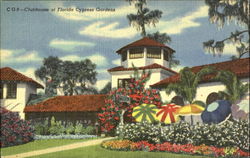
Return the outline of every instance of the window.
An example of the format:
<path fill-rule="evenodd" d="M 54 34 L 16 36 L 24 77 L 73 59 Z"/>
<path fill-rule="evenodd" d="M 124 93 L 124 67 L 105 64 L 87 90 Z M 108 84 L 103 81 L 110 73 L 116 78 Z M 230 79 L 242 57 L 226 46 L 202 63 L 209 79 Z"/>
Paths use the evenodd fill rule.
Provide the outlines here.
<path fill-rule="evenodd" d="M 0 83 L 0 99 L 3 99 L 3 85 L 4 84 Z"/>
<path fill-rule="evenodd" d="M 165 49 L 164 51 L 164 60 L 169 61 L 169 57 L 170 55 Z"/>
<path fill-rule="evenodd" d="M 128 88 L 129 86 L 129 84 L 131 80 L 130 78 L 128 79 L 118 79 L 118 88 Z"/>
<path fill-rule="evenodd" d="M 126 61 L 127 59 L 127 52 L 123 52 L 121 55 L 122 57 L 122 61 Z"/>
<path fill-rule="evenodd" d="M 129 50 L 129 58 L 132 59 L 143 58 L 144 56 L 143 48 L 133 48 Z"/>
<path fill-rule="evenodd" d="M 161 49 L 157 48 L 147 48 L 147 58 L 150 58 L 161 59 Z"/>
<path fill-rule="evenodd" d="M 17 84 L 15 83 L 8 83 L 7 86 L 7 98 L 10 99 L 15 99 L 16 98 L 17 88 Z"/>

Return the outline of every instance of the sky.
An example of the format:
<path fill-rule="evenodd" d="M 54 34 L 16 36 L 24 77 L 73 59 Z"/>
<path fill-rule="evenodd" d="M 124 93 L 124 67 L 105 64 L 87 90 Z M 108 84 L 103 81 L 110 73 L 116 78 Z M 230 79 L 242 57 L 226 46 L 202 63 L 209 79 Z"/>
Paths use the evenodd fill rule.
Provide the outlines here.
<path fill-rule="evenodd" d="M 42 65 L 43 58 L 50 56 L 57 56 L 61 59 L 74 61 L 81 60 L 88 58 L 97 65 L 97 82 L 95 86 L 99 90 L 104 87 L 106 83 L 110 81 L 112 76 L 106 70 L 120 65 L 120 56 L 115 52 L 120 48 L 134 41 L 141 39 L 140 33 L 134 27 L 130 26 L 126 16 L 131 13 L 136 13 L 135 7 L 124 0 L 112 0 L 104 1 L 54 1 L 50 2 L 46 1 L 1 1 L 1 67 L 10 67 L 38 81 L 33 72 Z M 226 24 L 222 29 L 218 29 L 216 25 L 210 23 L 208 17 L 208 8 L 203 1 L 185 0 L 187 1 L 170 1 L 154 1 L 152 0 L 147 2 L 147 7 L 151 10 L 157 9 L 163 12 L 162 17 L 155 27 L 151 26 L 146 28 L 147 33 L 152 33 L 158 31 L 162 33 L 166 33 L 172 38 L 172 42 L 168 46 L 175 50 L 176 59 L 180 60 L 180 65 L 172 69 L 178 71 L 185 66 L 189 67 L 229 60 L 230 56 L 236 53 L 235 47 L 231 44 L 226 46 L 224 50 L 224 54 L 220 57 L 210 54 L 204 51 L 202 43 L 211 39 L 221 40 L 225 38 L 236 29 L 241 27 L 233 23 Z M 50 11 L 30 11 L 34 8 L 48 10 Z M 112 11 L 98 11 L 98 9 L 110 9 Z"/>

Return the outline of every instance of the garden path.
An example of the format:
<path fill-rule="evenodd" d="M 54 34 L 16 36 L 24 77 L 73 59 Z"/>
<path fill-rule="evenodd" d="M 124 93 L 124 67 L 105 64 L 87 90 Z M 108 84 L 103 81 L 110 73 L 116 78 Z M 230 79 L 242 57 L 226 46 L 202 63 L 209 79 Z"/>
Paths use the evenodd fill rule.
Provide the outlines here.
<path fill-rule="evenodd" d="M 74 143 L 72 144 L 66 145 L 55 147 L 50 148 L 46 149 L 38 150 L 30 152 L 22 153 L 13 155 L 3 156 L 1 157 L 4 158 L 23 158 L 27 157 L 40 155 L 54 152 L 69 150 L 82 147 L 90 146 L 100 144 L 102 141 L 112 139 L 115 137 L 108 137 L 106 138 L 98 139 L 86 141 L 78 143 Z"/>

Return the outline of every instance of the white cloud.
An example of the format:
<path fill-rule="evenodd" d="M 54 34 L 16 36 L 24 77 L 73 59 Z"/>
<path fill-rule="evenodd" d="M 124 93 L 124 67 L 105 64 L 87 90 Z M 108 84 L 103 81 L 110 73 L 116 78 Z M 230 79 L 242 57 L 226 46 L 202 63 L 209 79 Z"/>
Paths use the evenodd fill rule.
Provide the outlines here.
<path fill-rule="evenodd" d="M 136 13 L 136 10 L 134 6 L 132 5 L 125 5 L 127 6 L 122 6 L 114 8 L 115 10 L 116 11 L 99 11 L 94 7 L 87 7 L 85 8 L 93 9 L 93 11 L 90 11 L 80 12 L 79 9 L 77 11 L 77 7 L 75 6 L 67 7 L 68 8 L 72 8 L 74 10 L 72 11 L 64 11 L 62 12 L 58 11 L 53 14 L 63 19 L 75 21 L 85 21 L 98 20 L 106 18 L 123 17 L 130 13 Z M 60 8 L 66 8 L 64 5 Z M 108 8 L 112 8 L 114 7 L 106 7 Z"/>
<path fill-rule="evenodd" d="M 34 62 L 38 62 L 42 61 L 42 59 L 38 54 L 38 52 L 33 50 L 34 51 L 27 51 L 23 49 L 15 50 L 1 49 L 0 52 L 1 60 L 1 64 L 5 64 L 18 63 L 23 63 Z"/>
<path fill-rule="evenodd" d="M 178 34 L 182 33 L 185 29 L 194 27 L 198 27 L 202 24 L 194 20 L 201 18 L 209 16 L 208 15 L 208 6 L 202 6 L 197 10 L 183 17 L 179 17 L 172 19 L 174 20 L 166 21 L 160 21 L 159 24 L 157 24 L 158 27 L 157 28 L 162 32 L 170 34 Z"/>
<path fill-rule="evenodd" d="M 135 29 L 131 27 L 116 28 L 120 25 L 119 24 L 118 22 L 115 22 L 105 25 L 105 23 L 101 21 L 99 21 L 94 23 L 93 23 L 81 29 L 79 32 L 82 35 L 86 35 L 99 37 L 110 38 L 131 38 L 135 36 L 136 36 L 137 33 Z"/>
<path fill-rule="evenodd" d="M 112 60 L 112 64 L 119 66 L 121 66 L 121 59 L 119 57 L 118 59 Z"/>
<path fill-rule="evenodd" d="M 74 61 L 78 61 L 86 59 L 89 59 L 98 66 L 103 67 L 108 65 L 108 62 L 106 57 L 98 53 L 95 54 L 90 56 L 84 56 L 84 57 L 76 55 L 70 55 L 61 57 L 61 59 L 65 61 L 66 60 Z"/>
<path fill-rule="evenodd" d="M 99 90 L 103 89 L 108 82 L 110 82 L 110 80 L 98 80 L 95 85 L 95 87 Z"/>
<path fill-rule="evenodd" d="M 64 51 L 70 51 L 68 52 L 75 51 L 77 48 L 82 47 L 91 47 L 95 46 L 95 44 L 90 42 L 78 41 L 73 41 L 69 40 L 59 39 L 55 38 L 57 39 L 52 39 L 54 40 L 50 41 L 49 45 L 54 48 Z"/>

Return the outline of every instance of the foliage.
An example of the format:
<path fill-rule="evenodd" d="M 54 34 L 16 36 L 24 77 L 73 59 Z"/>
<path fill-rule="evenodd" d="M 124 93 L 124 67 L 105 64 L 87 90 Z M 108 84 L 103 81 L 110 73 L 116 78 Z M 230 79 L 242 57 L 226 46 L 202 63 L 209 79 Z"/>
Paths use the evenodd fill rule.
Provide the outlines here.
<path fill-rule="evenodd" d="M 151 26 L 150 25 L 156 26 L 154 25 L 159 22 L 159 18 L 160 19 L 162 15 L 162 11 L 158 10 L 151 10 L 145 7 L 146 3 L 146 0 L 138 0 L 133 2 L 134 4 L 137 9 L 137 14 L 131 14 L 127 15 L 127 17 L 129 21 L 130 25 L 134 26 L 139 31 L 141 31 L 141 35 L 144 37 L 146 36 L 146 32 L 145 25 Z"/>
<path fill-rule="evenodd" d="M 53 116 L 50 121 L 49 133 L 52 135 L 59 135 L 65 132 L 65 128 L 62 124 L 61 121 L 55 121 L 55 119 Z"/>
<path fill-rule="evenodd" d="M 185 101 L 186 101 L 190 104 L 192 103 L 196 95 L 198 85 L 204 76 L 212 73 L 215 71 L 212 67 L 208 67 L 202 68 L 199 72 L 195 73 L 189 68 L 187 66 L 180 71 L 180 78 L 178 82 L 169 84 L 166 89 L 166 93 L 169 94 L 173 91 L 177 94 L 175 95 L 182 96 L 184 100 Z"/>
<path fill-rule="evenodd" d="M 74 124 L 70 122 L 70 123 L 67 124 L 65 129 L 65 133 L 69 135 L 70 134 L 74 134 L 75 128 L 73 125 Z"/>
<path fill-rule="evenodd" d="M 43 60 L 43 64 L 40 68 L 35 71 L 35 76 L 42 80 L 44 82 L 45 86 L 45 94 L 52 95 L 58 94 L 57 93 L 57 88 L 60 83 L 60 77 L 58 72 L 59 72 L 61 65 L 62 67 L 62 62 L 58 57 L 50 56 L 48 58 L 44 58 Z"/>
<path fill-rule="evenodd" d="M 99 93 L 102 94 L 108 94 L 110 92 L 111 88 L 111 82 L 108 82 L 103 89 L 101 89 Z"/>
<path fill-rule="evenodd" d="M 150 77 L 150 73 L 146 73 L 144 72 L 140 75 L 137 70 L 135 70 L 135 74 L 132 78 L 128 88 L 123 88 L 115 89 L 111 91 L 110 92 L 105 100 L 105 106 L 101 108 L 102 110 L 98 115 L 101 125 L 101 130 L 107 132 L 114 132 L 115 127 L 120 123 L 123 124 L 123 120 L 125 116 L 126 120 L 126 121 L 130 122 L 133 121 L 132 114 L 132 109 L 135 107 L 140 105 L 144 103 L 149 104 L 153 104 L 159 107 L 161 104 L 161 100 L 160 95 L 158 91 L 154 89 L 145 89 L 144 87 L 146 82 L 149 78 Z"/>
<path fill-rule="evenodd" d="M 243 30 L 239 31 L 232 32 L 230 36 L 222 40 L 218 41 L 210 40 L 206 42 L 202 43 L 206 51 L 211 52 L 215 55 L 216 53 L 220 55 L 221 55 L 226 44 L 231 43 L 236 44 L 238 45 L 237 50 L 238 55 L 237 56 L 233 56 L 232 59 L 240 58 L 244 56 L 246 53 L 249 57 L 249 20 L 250 14 L 249 1 L 247 0 L 206 0 L 205 2 L 209 7 L 209 18 L 211 23 L 215 24 L 220 28 L 224 27 L 225 22 L 229 23 L 234 21 L 237 24 L 242 27 Z"/>
<path fill-rule="evenodd" d="M 236 157 L 246 157 L 250 155 L 249 152 L 245 152 L 237 148 L 228 148 L 230 147 L 222 148 L 218 148 L 211 146 L 207 146 L 203 144 L 198 146 L 195 146 L 191 144 L 179 145 L 181 144 L 174 144 L 167 142 L 165 142 L 161 144 L 152 144 L 146 141 L 133 142 L 133 141 L 128 140 L 124 139 L 126 140 L 114 140 L 106 141 L 101 144 L 102 147 L 107 149 L 116 150 L 121 151 L 119 150 L 126 151 L 156 151 L 165 152 L 182 153 L 194 155 L 196 154 L 203 155 L 219 157 L 229 157 L 227 156 Z"/>
<path fill-rule="evenodd" d="M 248 92 L 249 88 L 249 83 L 243 84 L 244 83 L 240 81 L 235 74 L 229 71 L 219 71 L 216 77 L 215 76 L 215 80 L 218 80 L 224 84 L 226 88 L 225 91 L 220 91 L 219 93 L 220 97 L 221 97 L 230 101 L 232 104 L 239 100 L 243 98 L 246 93 Z"/>
<path fill-rule="evenodd" d="M 55 139 L 82 139 L 95 138 L 98 136 L 94 135 L 65 135 L 61 134 L 63 135 L 37 135 L 33 138 L 36 140 L 40 140 Z"/>
<path fill-rule="evenodd" d="M 18 113 L 15 113 L 8 110 L 3 107 L 0 107 L 1 121 L 1 130 L 0 147 L 5 147 L 17 145 L 26 143 L 32 141 L 34 137 L 34 130 L 30 122 L 20 119 Z"/>
<path fill-rule="evenodd" d="M 91 135 L 95 134 L 95 127 L 91 126 L 87 126 L 85 129 L 84 127 L 81 133 L 82 134 Z"/>
<path fill-rule="evenodd" d="M 27 105 L 34 105 L 38 103 L 42 102 L 50 98 L 55 96 L 56 95 L 44 94 L 33 95 L 35 94 L 32 95 L 31 94 L 28 102 Z"/>
<path fill-rule="evenodd" d="M 48 135 L 49 133 L 49 120 L 47 119 L 44 120 L 46 121 L 33 123 L 34 124 L 35 132 L 36 135 Z"/>
<path fill-rule="evenodd" d="M 146 123 L 146 122 L 142 123 L 130 124 L 125 124 L 123 128 L 119 127 L 117 129 L 117 135 L 119 135 L 121 139 L 126 139 L 135 142 L 142 141 L 146 141 L 151 143 L 156 144 L 167 142 L 174 144 L 185 144 L 200 145 L 204 144 L 208 146 L 213 146 L 221 148 L 222 147 L 236 147 L 244 151 L 249 151 L 249 145 L 248 143 L 249 137 L 248 133 L 249 129 L 249 122 L 243 121 L 236 121 L 232 122 L 228 121 L 223 122 L 225 123 L 208 125 L 209 124 L 197 124 L 193 126 L 186 122 L 181 122 L 173 124 L 164 127 L 159 125 L 155 125 Z"/>
<path fill-rule="evenodd" d="M 139 123 L 125 124 L 124 127 L 119 126 L 116 131 L 116 134 L 123 137 L 121 138 L 123 139 L 127 139 L 135 142 L 140 141 L 147 141 L 153 143 L 160 143 L 161 135 L 161 130 L 162 130 L 160 126 L 156 126 L 152 124 L 150 124 L 146 122 L 141 122 L 143 123 Z"/>
<path fill-rule="evenodd" d="M 78 135 L 83 133 L 84 129 L 83 125 L 79 122 L 76 122 L 76 123 L 74 131 L 75 134 Z"/>
<path fill-rule="evenodd" d="M 35 75 L 45 83 L 45 94 L 49 95 L 53 95 L 57 94 L 57 90 L 58 88 L 62 89 L 65 95 L 82 94 L 88 90 L 92 91 L 91 92 L 91 93 L 95 93 L 95 92 L 91 86 L 91 85 L 95 84 L 97 72 L 95 71 L 96 67 L 97 66 L 88 59 L 84 59 L 86 60 L 71 62 L 73 61 L 63 61 L 61 60 L 57 57 L 49 56 L 48 58 L 44 58 L 43 63 L 43 65 L 35 71 Z"/>

